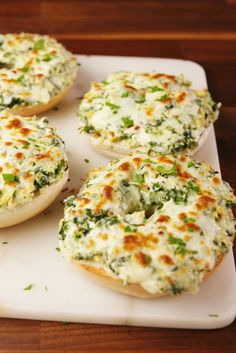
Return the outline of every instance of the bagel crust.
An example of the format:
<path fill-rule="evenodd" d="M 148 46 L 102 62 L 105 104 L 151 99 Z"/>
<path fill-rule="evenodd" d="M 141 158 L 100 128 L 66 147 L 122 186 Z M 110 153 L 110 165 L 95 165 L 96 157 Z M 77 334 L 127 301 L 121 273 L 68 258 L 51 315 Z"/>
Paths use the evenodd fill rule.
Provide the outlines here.
<path fill-rule="evenodd" d="M 91 172 L 79 194 L 70 197 L 65 200 L 64 218 L 61 220 L 59 232 L 61 250 L 63 255 L 101 284 L 115 290 L 126 294 L 143 298 L 149 298 L 186 292 L 196 293 L 199 289 L 200 284 L 219 264 L 232 246 L 235 228 L 234 220 L 231 208 L 236 199 L 229 185 L 220 179 L 215 171 L 203 162 L 198 162 L 182 154 L 176 157 L 170 155 L 155 157 L 142 153 L 136 152 Z"/>
<path fill-rule="evenodd" d="M 23 33 L 19 34 L 12 34 L 0 35 L 0 110 L 9 109 L 10 113 L 26 116 L 42 113 L 59 103 L 61 99 L 65 96 L 74 83 L 77 75 L 77 58 L 68 51 L 59 43 L 54 39 L 45 35 Z"/>
<path fill-rule="evenodd" d="M 215 103 L 207 90 L 195 90 L 190 87 L 190 83 L 182 76 L 176 76 L 159 73 L 139 73 L 122 71 L 111 74 L 105 81 L 93 82 L 91 88 L 85 95 L 80 104 L 78 114 L 80 122 L 80 131 L 89 135 L 95 147 L 104 154 L 122 157 L 137 148 L 144 147 L 148 149 L 149 153 L 154 152 L 160 154 L 170 154 L 182 152 L 192 154 L 202 142 L 202 137 L 209 126 L 217 119 L 220 105 Z"/>
<path fill-rule="evenodd" d="M 68 163 L 64 147 L 64 143 L 49 124 L 47 118 L 25 117 L 10 114 L 7 110 L 0 113 L 0 128 L 1 132 L 0 147 L 0 152 L 1 156 L 0 163 L 0 228 L 16 224 L 32 217 L 48 207 L 58 194 L 66 183 L 68 175 Z"/>

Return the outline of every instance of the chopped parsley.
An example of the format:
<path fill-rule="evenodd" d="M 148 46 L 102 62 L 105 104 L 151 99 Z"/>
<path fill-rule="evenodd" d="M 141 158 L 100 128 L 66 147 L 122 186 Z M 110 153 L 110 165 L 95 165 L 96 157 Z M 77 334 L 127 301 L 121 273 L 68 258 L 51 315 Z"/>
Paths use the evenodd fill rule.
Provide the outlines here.
<path fill-rule="evenodd" d="M 48 54 L 46 55 L 45 56 L 43 60 L 44 62 L 48 62 L 54 59 L 55 57 L 55 55 Z"/>
<path fill-rule="evenodd" d="M 122 117 L 122 119 L 123 123 L 126 128 L 132 127 L 134 125 L 134 121 L 129 117 L 128 116 L 126 117 Z"/>
<path fill-rule="evenodd" d="M 35 50 L 39 50 L 43 49 L 45 44 L 45 40 L 44 39 L 40 39 L 34 43 L 34 45 L 33 49 Z"/>
<path fill-rule="evenodd" d="M 160 87 L 156 86 L 149 86 L 148 89 L 153 93 L 159 91 L 163 91 L 165 90 Z"/>
<path fill-rule="evenodd" d="M 135 176 L 135 180 L 139 183 L 141 184 L 145 182 L 144 174 L 138 174 L 138 172 Z"/>
<path fill-rule="evenodd" d="M 150 258 L 152 257 L 146 254 L 145 255 L 145 262 L 148 266 L 150 264 L 152 259 Z"/>
<path fill-rule="evenodd" d="M 64 159 L 60 160 L 60 161 L 57 166 L 55 170 L 55 173 L 56 175 L 59 174 L 64 166 L 66 167 L 66 163 Z"/>
<path fill-rule="evenodd" d="M 104 224 L 105 225 L 111 225 L 119 223 L 118 217 L 116 216 L 111 216 L 109 215 L 107 210 L 101 210 L 98 214 L 97 212 L 93 212 L 92 210 L 87 208 L 85 211 L 86 211 L 86 214 L 90 220 L 97 224 L 97 221 L 100 225 Z"/>
<path fill-rule="evenodd" d="M 197 220 L 191 217 L 186 217 L 183 219 L 184 223 L 193 223 Z"/>
<path fill-rule="evenodd" d="M 137 232 L 137 228 L 135 226 L 131 225 L 127 225 L 126 227 L 125 225 L 124 232 L 130 232 L 128 233 Z"/>
<path fill-rule="evenodd" d="M 113 104 L 109 102 L 104 103 L 107 105 L 105 106 L 107 106 L 113 110 L 117 110 L 121 107 L 119 105 Z"/>
<path fill-rule="evenodd" d="M 64 220 L 61 224 L 59 231 L 59 236 L 60 240 L 65 240 L 67 231 L 69 230 L 69 222 L 65 221 Z"/>
<path fill-rule="evenodd" d="M 200 191 L 199 187 L 198 187 L 194 181 L 188 181 L 187 186 L 188 188 L 196 192 L 197 193 L 201 192 Z"/>
<path fill-rule="evenodd" d="M 172 293 L 175 295 L 181 294 L 184 290 L 184 289 L 180 287 L 175 285 L 176 284 L 172 284 L 171 287 Z"/>
<path fill-rule="evenodd" d="M 192 167 L 198 169 L 201 164 L 200 162 L 194 161 L 190 161 L 187 163 L 187 167 L 190 168 Z"/>
<path fill-rule="evenodd" d="M 34 284 L 30 284 L 24 288 L 24 291 L 28 291 L 32 289 L 34 286 Z"/>
<path fill-rule="evenodd" d="M 231 200 L 226 200 L 226 207 L 229 208 L 230 208 L 236 205 L 236 202 Z"/>
<path fill-rule="evenodd" d="M 167 201 L 171 199 L 177 204 L 186 204 L 188 199 L 189 190 L 187 188 L 179 189 L 173 188 L 171 189 L 166 191 L 166 199 Z"/>
<path fill-rule="evenodd" d="M 167 169 L 164 167 L 160 165 L 161 166 L 157 166 L 156 171 L 162 175 L 177 175 L 177 170 L 176 163 L 174 163 L 171 169 Z"/>
<path fill-rule="evenodd" d="M 176 249 L 175 250 L 175 254 L 180 254 L 184 255 L 189 251 L 186 248 L 186 243 L 180 238 L 172 236 L 170 236 L 168 240 L 169 244 L 173 245 L 177 245 Z"/>
<path fill-rule="evenodd" d="M 2 176 L 5 183 L 12 182 L 19 182 L 19 177 L 13 174 L 9 173 L 3 173 Z"/>
<path fill-rule="evenodd" d="M 30 67 L 27 65 L 25 65 L 22 69 L 23 72 L 26 73 L 29 71 Z"/>
<path fill-rule="evenodd" d="M 81 129 L 85 132 L 88 133 L 92 133 L 96 130 L 95 129 L 92 125 L 90 125 L 88 123 Z"/>
<path fill-rule="evenodd" d="M 128 97 L 129 96 L 129 92 L 127 91 L 126 91 L 122 93 L 121 97 L 124 98 Z"/>
<path fill-rule="evenodd" d="M 169 98 L 169 94 L 167 93 L 163 94 L 160 98 L 156 99 L 159 101 L 162 101 Z"/>
<path fill-rule="evenodd" d="M 21 83 L 24 79 L 24 75 L 20 75 L 18 78 L 14 79 L 14 82 L 19 83 Z"/>
<path fill-rule="evenodd" d="M 145 163 L 149 163 L 156 164 L 156 162 L 149 158 L 146 158 L 142 161 Z"/>
<path fill-rule="evenodd" d="M 7 106 L 7 107 L 11 108 L 15 106 L 16 105 L 23 105 L 24 102 L 25 104 L 25 101 L 23 99 L 19 98 L 17 98 L 13 97 L 11 101 Z"/>

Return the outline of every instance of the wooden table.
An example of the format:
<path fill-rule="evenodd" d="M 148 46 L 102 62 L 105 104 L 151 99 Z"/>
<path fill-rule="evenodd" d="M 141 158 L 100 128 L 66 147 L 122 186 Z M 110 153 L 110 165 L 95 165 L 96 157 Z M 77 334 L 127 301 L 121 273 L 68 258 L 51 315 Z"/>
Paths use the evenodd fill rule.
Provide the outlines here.
<path fill-rule="evenodd" d="M 0 33 L 27 31 L 52 34 L 64 43 L 66 47 L 75 53 L 88 54 L 127 55 L 180 58 L 197 61 L 206 69 L 210 89 L 216 101 L 221 101 L 223 105 L 220 118 L 216 125 L 216 132 L 223 177 L 236 189 L 236 72 L 236 0 L 203 0 L 195 1 L 185 0 L 179 1 L 169 0 L 103 1 L 95 0 L 78 1 L 74 0 L 40 1 L 28 1 L 7 0 L 1 1 L 0 12 Z M 5 319 L 0 319 L 0 352 L 70 352 L 99 351 L 154 352 L 205 353 L 236 352 L 235 336 L 236 322 L 225 328 L 215 331 L 202 331 L 111 326 L 86 324 L 73 324 L 65 325 L 61 323 Z"/>

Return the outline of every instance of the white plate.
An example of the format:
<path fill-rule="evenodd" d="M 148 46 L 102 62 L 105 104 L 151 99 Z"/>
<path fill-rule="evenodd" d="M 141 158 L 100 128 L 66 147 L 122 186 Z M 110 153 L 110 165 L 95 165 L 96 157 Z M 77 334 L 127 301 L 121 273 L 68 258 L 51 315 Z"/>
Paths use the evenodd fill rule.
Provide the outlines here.
<path fill-rule="evenodd" d="M 38 319 L 94 323 L 134 325 L 183 328 L 202 328 L 206 329 L 222 327 L 229 324 L 234 319 L 236 311 L 236 279 L 232 251 L 228 254 L 221 265 L 209 279 L 202 285 L 199 293 L 195 295 L 184 294 L 180 296 L 166 297 L 160 299 L 146 300 L 135 299 L 103 288 L 94 283 L 65 263 L 60 253 L 56 251 L 58 222 L 63 213 L 61 202 L 68 193 L 64 192 L 48 211 L 20 225 L 6 229 L 0 230 L 0 316 L 5 317 Z M 182 73 L 191 80 L 196 88 L 203 88 L 207 85 L 204 70 L 197 64 L 189 61 L 164 59 L 92 56 L 79 56 L 80 66 L 78 77 L 78 83 L 60 105 L 58 111 L 50 111 L 47 115 L 66 143 L 70 162 L 70 181 L 68 187 L 78 189 L 88 170 L 93 167 L 106 164 L 108 160 L 97 153 L 89 146 L 85 137 L 78 135 L 77 128 L 76 112 L 79 97 L 88 89 L 91 81 L 103 79 L 112 71 L 124 69 L 141 71 L 156 70 L 167 73 L 174 74 Z M 198 159 L 204 159 L 219 171 L 218 157 L 213 128 L 211 130 L 207 140 L 197 154 Z M 31 283 L 35 284 L 30 291 L 25 291 L 24 288 Z M 90 159 L 90 163 L 85 163 L 84 158 Z"/>

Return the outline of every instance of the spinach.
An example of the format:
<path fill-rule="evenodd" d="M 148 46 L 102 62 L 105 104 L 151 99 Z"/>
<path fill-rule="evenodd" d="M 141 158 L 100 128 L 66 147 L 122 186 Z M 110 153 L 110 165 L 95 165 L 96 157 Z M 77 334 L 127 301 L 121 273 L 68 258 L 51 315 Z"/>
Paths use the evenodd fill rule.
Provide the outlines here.
<path fill-rule="evenodd" d="M 101 225 L 112 225 L 118 223 L 119 223 L 118 217 L 116 216 L 109 216 L 108 211 L 106 210 L 102 210 L 98 213 L 94 212 L 90 209 L 86 209 L 86 214 L 90 220 Z"/>
<path fill-rule="evenodd" d="M 59 239 L 63 240 L 64 241 L 66 237 L 66 232 L 68 231 L 69 227 L 69 222 L 64 220 L 61 223 L 59 231 Z"/>
<path fill-rule="evenodd" d="M 7 106 L 7 107 L 11 108 L 15 106 L 16 105 L 24 105 L 22 104 L 26 102 L 20 98 L 17 98 L 13 97 L 11 101 Z"/>
<path fill-rule="evenodd" d="M 187 202 L 189 191 L 189 190 L 185 188 L 181 189 L 180 189 L 172 188 L 174 189 L 167 190 L 166 193 L 166 199 L 168 202 L 171 198 L 177 204 L 186 204 Z"/>
<path fill-rule="evenodd" d="M 61 171 L 64 166 L 64 168 L 65 172 L 68 168 L 68 164 L 63 158 L 58 164 L 55 170 L 55 174 L 58 175 Z"/>
<path fill-rule="evenodd" d="M 226 207 L 229 208 L 230 208 L 236 205 L 236 202 L 231 200 L 226 200 Z"/>
<path fill-rule="evenodd" d="M 174 295 L 182 294 L 181 293 L 185 290 L 183 288 L 178 286 L 174 284 L 171 285 L 171 290 Z"/>
<path fill-rule="evenodd" d="M 149 86 L 148 89 L 153 93 L 159 91 L 164 91 L 164 89 L 160 87 L 156 86 Z"/>
<path fill-rule="evenodd" d="M 65 207 L 69 207 L 74 206 L 74 203 L 73 202 L 76 197 L 75 195 L 72 195 L 68 197 L 64 202 Z"/>
<path fill-rule="evenodd" d="M 35 171 L 35 177 L 34 184 L 37 190 L 41 189 L 42 187 L 46 185 L 50 185 L 50 179 L 54 174 L 54 173 L 43 170 L 41 168 L 37 168 Z"/>
<path fill-rule="evenodd" d="M 84 127 L 82 128 L 82 132 L 83 131 L 87 133 L 94 133 L 95 132 L 95 128 L 91 125 L 87 123 L 86 123 Z"/>

